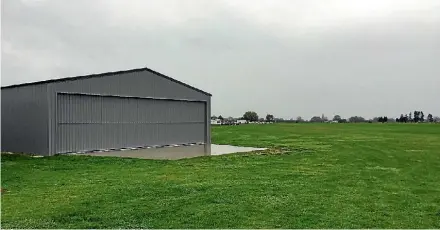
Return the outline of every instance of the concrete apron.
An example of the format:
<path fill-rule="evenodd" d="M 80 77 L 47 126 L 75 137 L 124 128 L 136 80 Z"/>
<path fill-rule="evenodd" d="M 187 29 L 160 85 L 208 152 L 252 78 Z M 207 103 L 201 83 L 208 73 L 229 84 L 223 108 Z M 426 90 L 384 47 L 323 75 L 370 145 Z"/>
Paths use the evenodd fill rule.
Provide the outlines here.
<path fill-rule="evenodd" d="M 186 158 L 200 157 L 205 155 L 205 145 L 194 145 L 190 146 L 184 146 L 156 148 L 132 149 L 114 151 L 98 152 L 84 153 L 80 155 L 99 156 L 126 157 L 130 158 L 151 159 L 161 159 L 174 160 Z M 257 151 L 261 151 L 267 149 L 265 148 L 239 147 L 235 146 L 225 145 L 216 145 L 212 144 L 211 147 L 211 155 L 220 155 L 243 152 Z"/>

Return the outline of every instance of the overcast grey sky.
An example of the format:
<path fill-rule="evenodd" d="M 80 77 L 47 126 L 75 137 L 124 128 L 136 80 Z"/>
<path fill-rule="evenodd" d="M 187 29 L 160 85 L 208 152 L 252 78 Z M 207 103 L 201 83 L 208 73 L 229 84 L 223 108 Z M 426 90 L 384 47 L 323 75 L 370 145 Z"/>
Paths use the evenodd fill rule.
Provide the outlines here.
<path fill-rule="evenodd" d="M 434 0 L 205 0 L 2 0 L 1 24 L 2 28 L 1 86 L 19 83 L 141 67 L 148 67 L 213 94 L 212 103 L 212 114 L 227 116 L 241 116 L 245 111 L 253 110 L 262 115 L 271 113 L 278 117 L 289 118 L 299 116 L 306 118 L 324 113 L 328 117 L 338 114 L 343 116 L 360 115 L 368 118 L 381 115 L 395 116 L 418 109 L 440 116 L 440 1 Z"/>

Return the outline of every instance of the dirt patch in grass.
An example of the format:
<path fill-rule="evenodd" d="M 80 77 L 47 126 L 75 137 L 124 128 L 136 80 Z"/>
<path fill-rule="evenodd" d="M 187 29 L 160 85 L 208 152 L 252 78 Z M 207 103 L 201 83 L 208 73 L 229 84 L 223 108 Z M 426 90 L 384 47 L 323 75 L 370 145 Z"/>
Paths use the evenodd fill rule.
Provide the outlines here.
<path fill-rule="evenodd" d="M 278 155 L 289 154 L 290 152 L 291 151 L 287 148 L 268 148 L 270 149 L 260 151 L 256 151 L 252 152 L 252 154 L 257 155 Z"/>
<path fill-rule="evenodd" d="M 393 172 L 397 172 L 395 173 L 399 172 L 399 169 L 390 167 L 374 166 L 376 167 L 366 167 L 367 169 L 372 170 L 388 171 Z"/>

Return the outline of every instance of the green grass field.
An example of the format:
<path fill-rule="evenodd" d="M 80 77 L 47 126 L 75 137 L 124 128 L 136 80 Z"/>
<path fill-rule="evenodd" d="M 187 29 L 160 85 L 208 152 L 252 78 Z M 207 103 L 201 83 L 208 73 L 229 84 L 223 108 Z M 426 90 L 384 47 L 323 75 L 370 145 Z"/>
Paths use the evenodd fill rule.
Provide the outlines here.
<path fill-rule="evenodd" d="M 2 155 L 1 164 L 2 187 L 8 190 L 1 195 L 1 217 L 2 228 L 440 228 L 440 125 L 431 124 L 278 124 L 274 125 L 244 125 L 213 128 L 213 143 L 273 148 L 263 153 L 235 154 L 226 156 L 204 157 L 174 161 L 163 161 L 77 156 L 61 156 L 38 158 L 16 155 Z"/>

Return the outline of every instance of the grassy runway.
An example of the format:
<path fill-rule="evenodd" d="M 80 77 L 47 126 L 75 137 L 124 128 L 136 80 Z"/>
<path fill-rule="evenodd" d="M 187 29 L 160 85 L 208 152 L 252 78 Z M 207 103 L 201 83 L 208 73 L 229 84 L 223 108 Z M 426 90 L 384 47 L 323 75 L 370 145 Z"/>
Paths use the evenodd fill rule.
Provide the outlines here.
<path fill-rule="evenodd" d="M 77 156 L 60 156 L 39 158 L 2 154 L 1 165 L 1 186 L 8 191 L 1 194 L 1 228 L 440 228 L 440 125 L 432 124 L 275 124 L 271 125 L 249 125 L 213 127 L 213 143 L 272 148 L 264 153 L 236 154 L 226 156 L 204 157 L 174 161 L 166 161 Z"/>

